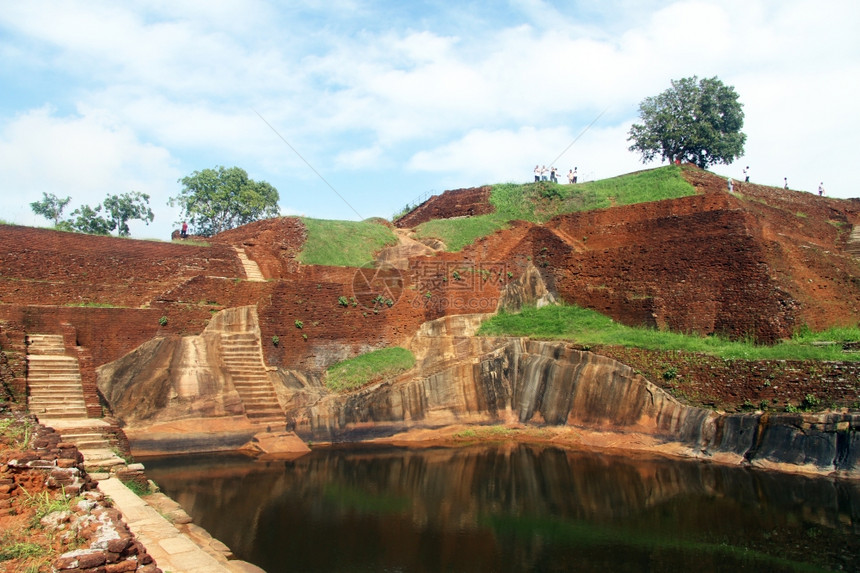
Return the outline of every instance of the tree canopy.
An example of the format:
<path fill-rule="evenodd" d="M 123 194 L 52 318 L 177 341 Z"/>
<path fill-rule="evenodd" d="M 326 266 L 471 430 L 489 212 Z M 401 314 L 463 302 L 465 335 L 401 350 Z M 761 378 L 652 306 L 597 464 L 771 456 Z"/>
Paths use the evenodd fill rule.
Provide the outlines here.
<path fill-rule="evenodd" d="M 181 207 L 181 218 L 189 223 L 196 235 L 209 236 L 256 220 L 279 215 L 279 195 L 277 190 L 267 182 L 256 182 L 249 178 L 245 170 L 238 167 L 226 168 L 218 165 L 216 168 L 197 171 L 179 180 L 183 187 L 178 196 L 169 198 L 168 205 Z"/>
<path fill-rule="evenodd" d="M 73 211 L 69 219 L 61 220 L 62 212 L 71 198 L 60 199 L 52 194 L 43 193 L 43 200 L 29 204 L 33 212 L 53 221 L 55 226 L 61 230 L 91 234 L 108 235 L 112 230 L 117 230 L 119 236 L 130 236 L 128 221 L 138 219 L 144 221 L 147 225 L 154 220 L 154 215 L 149 206 L 150 195 L 135 191 L 118 195 L 108 195 L 104 202 L 93 207 L 85 204 Z M 102 216 L 102 208 L 106 212 Z"/>
<path fill-rule="evenodd" d="M 31 208 L 34 213 L 53 221 L 55 226 L 59 225 L 62 216 L 62 212 L 72 199 L 68 196 L 63 199 L 58 198 L 56 195 L 43 192 L 43 200 L 30 203 Z"/>
<path fill-rule="evenodd" d="M 150 198 L 148 194 L 133 191 L 119 195 L 109 195 L 103 203 L 111 230 L 117 229 L 119 236 L 127 236 L 131 233 L 127 223 L 130 220 L 141 220 L 148 224 L 154 220 L 154 215 L 148 204 Z"/>
<path fill-rule="evenodd" d="M 628 140 L 633 142 L 629 149 L 641 153 L 643 163 L 649 162 L 659 155 L 664 160 L 672 161 L 679 160 L 691 162 L 704 169 L 711 165 L 719 163 L 728 164 L 742 155 L 746 136 L 742 131 L 744 114 L 736 92 L 732 86 L 727 86 L 716 77 L 699 80 L 697 76 L 672 81 L 672 87 L 656 96 L 648 97 L 640 103 L 639 110 L 642 123 L 632 125 Z"/>

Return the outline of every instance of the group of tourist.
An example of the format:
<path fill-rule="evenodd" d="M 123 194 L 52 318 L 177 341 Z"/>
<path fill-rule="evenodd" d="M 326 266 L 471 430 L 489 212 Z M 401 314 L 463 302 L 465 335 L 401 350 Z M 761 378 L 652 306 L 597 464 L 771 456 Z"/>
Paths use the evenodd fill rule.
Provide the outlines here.
<path fill-rule="evenodd" d="M 558 183 L 557 174 L 557 169 L 553 166 L 548 169 L 545 165 L 536 165 L 534 169 L 534 182 L 545 181 L 549 181 Z M 572 170 L 571 168 L 567 174 L 568 184 L 575 184 L 578 180 L 578 174 L 577 169 L 575 166 Z"/>
<path fill-rule="evenodd" d="M 750 167 L 746 165 L 743 169 L 744 182 L 749 183 L 750 179 L 749 173 Z M 727 181 L 727 185 L 729 193 L 733 192 L 733 181 L 730 176 Z M 818 196 L 824 196 L 825 190 L 822 182 L 819 183 L 818 190 Z M 784 177 L 784 189 L 789 191 L 789 186 L 787 181 L 787 177 Z"/>

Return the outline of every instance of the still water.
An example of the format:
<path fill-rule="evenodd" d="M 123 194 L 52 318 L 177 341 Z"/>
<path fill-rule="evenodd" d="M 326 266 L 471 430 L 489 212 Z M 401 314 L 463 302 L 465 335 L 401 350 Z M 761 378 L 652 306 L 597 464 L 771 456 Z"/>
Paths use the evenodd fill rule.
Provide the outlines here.
<path fill-rule="evenodd" d="M 148 474 L 202 526 L 244 560 L 257 564 L 268 572 L 366 572 L 675 571 L 860 571 L 860 483 L 789 475 L 698 462 L 611 455 L 514 444 L 456 448 L 407 449 L 363 447 L 320 449 L 293 461 L 264 462 L 234 455 L 144 458 Z"/>

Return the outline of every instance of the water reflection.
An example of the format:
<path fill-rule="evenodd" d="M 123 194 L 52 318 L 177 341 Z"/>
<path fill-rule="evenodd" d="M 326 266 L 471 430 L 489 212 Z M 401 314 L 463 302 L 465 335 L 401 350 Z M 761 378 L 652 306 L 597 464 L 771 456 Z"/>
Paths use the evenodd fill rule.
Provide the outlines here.
<path fill-rule="evenodd" d="M 239 456 L 221 455 L 146 459 L 147 473 L 201 525 L 240 556 L 272 573 L 283 571 L 685 571 L 800 571 L 860 568 L 860 484 L 692 462 L 630 458 L 521 445 L 505 445 L 447 449 L 325 449 L 289 462 L 258 462 Z"/>

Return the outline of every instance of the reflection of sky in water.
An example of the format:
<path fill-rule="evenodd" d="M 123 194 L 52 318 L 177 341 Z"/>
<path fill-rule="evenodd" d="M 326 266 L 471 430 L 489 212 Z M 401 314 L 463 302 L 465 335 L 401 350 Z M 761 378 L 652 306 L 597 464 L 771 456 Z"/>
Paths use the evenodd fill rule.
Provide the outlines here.
<path fill-rule="evenodd" d="M 860 539 L 853 525 L 860 519 L 860 484 L 692 462 L 647 458 L 630 459 L 599 454 L 511 445 L 507 446 L 417 450 L 364 448 L 320 450 L 290 462 L 256 462 L 243 457 L 218 455 L 144 460 L 148 475 L 193 516 L 196 522 L 225 543 L 240 557 L 263 567 L 267 571 L 560 571 L 570 570 L 635 571 L 800 571 L 804 562 L 855 569 L 860 568 Z"/>

